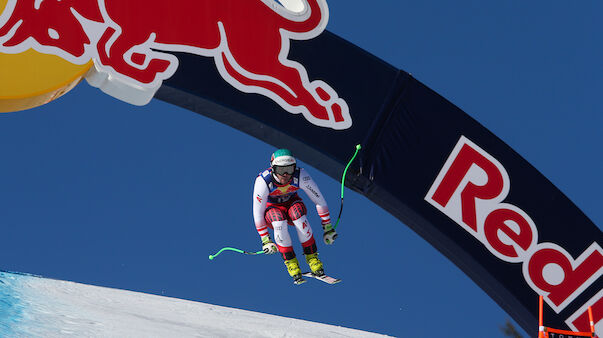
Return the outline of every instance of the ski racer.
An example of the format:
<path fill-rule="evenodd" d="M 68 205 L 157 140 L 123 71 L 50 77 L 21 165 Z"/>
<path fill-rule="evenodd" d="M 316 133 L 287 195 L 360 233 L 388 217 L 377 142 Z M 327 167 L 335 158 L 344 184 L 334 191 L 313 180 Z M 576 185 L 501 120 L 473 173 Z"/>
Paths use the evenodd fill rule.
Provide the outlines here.
<path fill-rule="evenodd" d="M 323 232 L 323 241 L 327 244 L 332 244 L 338 235 L 331 224 L 328 206 L 318 187 L 309 174 L 302 168 L 296 168 L 296 160 L 288 149 L 279 149 L 271 155 L 270 167 L 259 174 L 255 181 L 253 196 L 253 212 L 255 225 L 262 242 L 263 250 L 266 254 L 273 254 L 278 251 L 282 256 L 288 272 L 296 284 L 303 283 L 302 273 L 293 248 L 288 226 L 294 226 L 302 246 L 306 261 L 315 276 L 324 276 L 323 264 L 318 257 L 317 248 L 311 227 L 307 219 L 307 208 L 296 192 L 301 189 L 306 193 L 315 205 L 322 224 Z M 273 229 L 276 244 L 272 241 L 268 228 Z"/>

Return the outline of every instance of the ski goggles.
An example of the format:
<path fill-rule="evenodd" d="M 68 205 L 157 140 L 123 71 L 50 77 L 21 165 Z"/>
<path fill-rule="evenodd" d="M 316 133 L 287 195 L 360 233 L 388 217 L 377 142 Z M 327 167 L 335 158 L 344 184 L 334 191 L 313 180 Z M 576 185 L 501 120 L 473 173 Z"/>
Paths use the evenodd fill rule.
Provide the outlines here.
<path fill-rule="evenodd" d="M 287 174 L 292 175 L 294 172 L 296 168 L 296 166 L 294 163 L 293 165 L 283 166 L 274 166 L 273 169 L 274 173 L 278 175 L 282 175 Z"/>

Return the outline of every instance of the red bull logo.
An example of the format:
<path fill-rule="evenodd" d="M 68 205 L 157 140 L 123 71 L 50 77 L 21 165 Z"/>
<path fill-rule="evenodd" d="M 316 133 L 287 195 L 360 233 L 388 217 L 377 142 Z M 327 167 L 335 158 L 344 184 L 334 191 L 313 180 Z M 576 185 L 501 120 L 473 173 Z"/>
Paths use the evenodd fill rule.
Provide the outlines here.
<path fill-rule="evenodd" d="M 177 2 L 140 0 L 8 0 L 0 19 L 0 53 L 15 54 L 31 49 L 41 53 L 55 55 L 76 65 L 82 65 L 94 59 L 94 67 L 87 78 L 90 83 L 125 101 L 136 104 L 146 104 L 163 82 L 174 74 L 178 67 L 178 58 L 169 52 L 184 52 L 213 58 L 220 75 L 231 85 L 242 92 L 259 94 L 268 97 L 288 112 L 302 115 L 310 122 L 318 126 L 339 129 L 349 128 L 352 124 L 347 104 L 330 85 L 320 80 L 311 81 L 304 66 L 288 58 L 290 40 L 306 40 L 317 36 L 325 30 L 329 14 L 325 0 L 297 0 L 281 1 L 288 9 L 272 0 L 243 1 L 239 0 L 182 0 Z"/>
<path fill-rule="evenodd" d="M 603 251 L 599 244 L 595 241 L 576 258 L 572 257 L 565 249 L 556 243 L 539 241 L 537 225 L 527 213 L 519 207 L 504 201 L 511 188 L 510 177 L 503 165 L 487 152 L 462 135 L 458 142 L 426 195 L 425 200 L 444 214 L 484 245 L 492 255 L 505 262 L 513 264 L 521 264 L 524 281 L 537 293 L 543 296 L 548 305 L 557 313 L 573 305 L 584 292 L 603 275 Z M 603 290 L 601 290 L 565 320 L 566 324 L 572 329 L 587 332 L 589 328 L 586 316 L 587 306 L 592 306 L 597 327 L 603 326 Z"/>

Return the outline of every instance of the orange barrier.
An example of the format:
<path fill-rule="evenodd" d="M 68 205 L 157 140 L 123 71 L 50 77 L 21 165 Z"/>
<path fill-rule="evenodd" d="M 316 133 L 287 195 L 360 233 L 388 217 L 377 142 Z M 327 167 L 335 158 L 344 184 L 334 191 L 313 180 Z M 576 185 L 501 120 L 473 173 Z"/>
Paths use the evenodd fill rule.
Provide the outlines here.
<path fill-rule="evenodd" d="M 549 338 L 549 333 L 553 333 L 573 336 L 584 337 L 596 337 L 594 324 L 592 312 L 592 308 L 589 306 L 588 311 L 591 332 L 581 332 L 550 328 L 543 325 L 543 296 L 539 296 L 539 331 L 538 338 Z"/>

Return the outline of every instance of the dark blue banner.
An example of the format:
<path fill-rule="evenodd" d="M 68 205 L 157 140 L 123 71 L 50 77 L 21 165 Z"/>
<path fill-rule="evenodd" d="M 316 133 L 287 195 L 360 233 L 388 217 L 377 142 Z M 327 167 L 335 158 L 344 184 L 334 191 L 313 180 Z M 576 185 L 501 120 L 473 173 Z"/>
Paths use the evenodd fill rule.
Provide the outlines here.
<path fill-rule="evenodd" d="M 603 318 L 601 297 L 603 264 L 602 233 L 565 195 L 533 167 L 502 141 L 458 108 L 405 72 L 395 68 L 329 32 L 325 32 L 309 41 L 291 41 L 288 58 L 296 64 L 295 70 L 304 81 L 304 89 L 296 93 L 301 107 L 315 107 L 316 113 L 279 100 L 274 83 L 287 83 L 291 80 L 261 82 L 260 78 L 240 79 L 246 85 L 237 88 L 225 80 L 214 60 L 190 54 L 178 54 L 180 65 L 173 77 L 164 82 L 156 97 L 217 120 L 276 146 L 289 148 L 303 160 L 338 180 L 357 143 L 364 147 L 348 173 L 345 185 L 364 195 L 406 224 L 463 270 L 529 333 L 537 327 L 537 295 L 545 296 L 547 325 L 575 330 L 588 330 L 585 314 L 588 305 L 593 306 L 596 323 Z M 266 95 L 261 88 L 270 89 Z"/>

